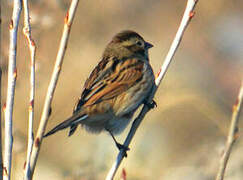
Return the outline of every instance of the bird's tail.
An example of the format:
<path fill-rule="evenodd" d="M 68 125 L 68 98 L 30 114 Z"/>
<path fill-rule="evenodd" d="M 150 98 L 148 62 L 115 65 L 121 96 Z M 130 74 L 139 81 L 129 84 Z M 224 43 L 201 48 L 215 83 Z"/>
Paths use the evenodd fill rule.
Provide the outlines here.
<path fill-rule="evenodd" d="M 79 123 L 88 117 L 89 116 L 85 114 L 81 116 L 74 115 L 72 116 L 71 117 L 58 125 L 51 130 L 42 137 L 46 137 L 55 133 L 58 131 L 62 130 L 68 127 L 72 127 L 71 128 L 69 135 L 69 136 L 73 134 L 77 127 Z"/>

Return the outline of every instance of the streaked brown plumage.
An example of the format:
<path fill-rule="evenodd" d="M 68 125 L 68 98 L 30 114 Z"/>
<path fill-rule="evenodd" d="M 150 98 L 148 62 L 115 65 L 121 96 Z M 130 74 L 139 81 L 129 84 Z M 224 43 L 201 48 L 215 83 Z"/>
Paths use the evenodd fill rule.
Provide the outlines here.
<path fill-rule="evenodd" d="M 73 134 L 79 124 L 89 131 L 91 132 L 98 133 L 104 130 L 108 131 L 111 135 L 120 133 L 126 128 L 134 113 L 141 104 L 146 103 L 146 99 L 154 85 L 154 76 L 153 71 L 149 63 L 148 53 L 148 49 L 152 47 L 152 45 L 144 40 L 139 34 L 133 31 L 126 30 L 115 35 L 112 40 L 107 46 L 103 54 L 102 59 L 92 72 L 87 80 L 86 80 L 82 94 L 75 107 L 72 116 L 48 132 L 45 136 L 48 136 L 64 128 L 70 127 L 69 136 Z"/>

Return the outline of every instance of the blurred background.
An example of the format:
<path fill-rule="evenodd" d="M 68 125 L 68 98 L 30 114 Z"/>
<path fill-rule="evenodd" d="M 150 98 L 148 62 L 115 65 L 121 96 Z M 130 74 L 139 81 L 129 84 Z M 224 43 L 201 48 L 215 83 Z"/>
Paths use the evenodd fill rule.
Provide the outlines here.
<path fill-rule="evenodd" d="M 187 29 L 180 46 L 166 75 L 155 96 L 158 107 L 149 112 L 138 130 L 130 146 L 128 157 L 123 161 L 115 179 L 120 179 L 122 170 L 125 169 L 128 180 L 148 179 L 171 180 L 210 180 L 215 178 L 231 119 L 232 107 L 237 97 L 243 72 L 243 1 L 231 0 L 202 1 L 197 3 L 195 16 Z M 84 82 L 93 68 L 98 62 L 106 45 L 117 32 L 126 29 L 135 30 L 155 46 L 150 51 L 150 60 L 155 73 L 159 70 L 177 30 L 187 1 L 169 0 L 132 0 L 115 1 L 111 0 L 91 0 L 89 1 L 80 1 L 76 16 L 72 27 L 71 34 L 62 70 L 52 105 L 52 114 L 47 126 L 49 130 L 72 114 L 73 107 L 81 92 Z M 104 179 L 109 169 L 116 158 L 118 152 L 110 136 L 106 132 L 98 135 L 90 134 L 80 127 L 72 137 L 67 137 L 68 129 L 54 135 L 43 141 L 34 177 L 35 180 L 51 179 L 56 180 L 95 180 Z M 71 0 L 31 0 L 30 5 L 32 35 L 37 45 L 36 66 L 36 91 L 34 133 L 39 123 L 46 91 L 54 65 L 63 26 L 63 20 Z M 29 76 L 30 56 L 26 41 L 22 33 L 23 23 L 23 12 L 19 29 L 17 58 L 18 74 L 14 110 L 13 180 L 22 178 L 27 146 L 27 133 L 29 86 Z M 6 100 L 9 32 L 7 27 L 11 18 L 13 1 L 2 1 L 2 35 L 1 64 L 4 74 L 2 103 Z M 243 180 L 243 148 L 242 131 L 239 131 L 240 138 L 235 144 L 228 165 L 225 180 Z M 119 142 L 123 142 L 129 130 L 130 125 L 123 134 L 117 137 Z M 241 112 L 240 129 L 243 125 L 243 116 Z"/>

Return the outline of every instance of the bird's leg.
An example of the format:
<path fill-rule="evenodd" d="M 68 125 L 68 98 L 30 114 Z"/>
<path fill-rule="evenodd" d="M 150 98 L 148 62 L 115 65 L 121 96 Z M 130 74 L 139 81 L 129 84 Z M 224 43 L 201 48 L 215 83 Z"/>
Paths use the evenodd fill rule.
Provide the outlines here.
<path fill-rule="evenodd" d="M 119 150 L 120 152 L 121 148 L 124 152 L 124 156 L 127 157 L 127 152 L 126 151 L 130 150 L 128 147 L 117 142 L 117 141 L 111 131 L 107 130 L 113 139 L 116 145 L 116 146 Z"/>
<path fill-rule="evenodd" d="M 158 106 L 157 105 L 157 104 L 153 99 L 152 102 L 148 102 L 147 100 L 144 100 L 144 103 L 147 107 L 148 105 L 148 108 L 152 109 Z"/>

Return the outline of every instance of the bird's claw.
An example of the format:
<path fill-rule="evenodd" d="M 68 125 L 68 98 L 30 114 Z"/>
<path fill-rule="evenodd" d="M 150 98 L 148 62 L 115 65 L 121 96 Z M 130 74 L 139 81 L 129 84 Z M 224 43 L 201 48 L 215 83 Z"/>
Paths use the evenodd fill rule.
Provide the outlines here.
<path fill-rule="evenodd" d="M 155 108 L 156 106 L 157 108 L 157 104 L 153 99 L 152 102 L 148 102 L 146 101 L 143 103 L 151 109 Z"/>
<path fill-rule="evenodd" d="M 127 151 L 131 150 L 130 149 L 130 148 L 126 146 L 119 143 L 116 143 L 116 145 L 120 152 L 122 149 L 124 153 L 125 158 L 126 156 L 127 158 Z"/>

